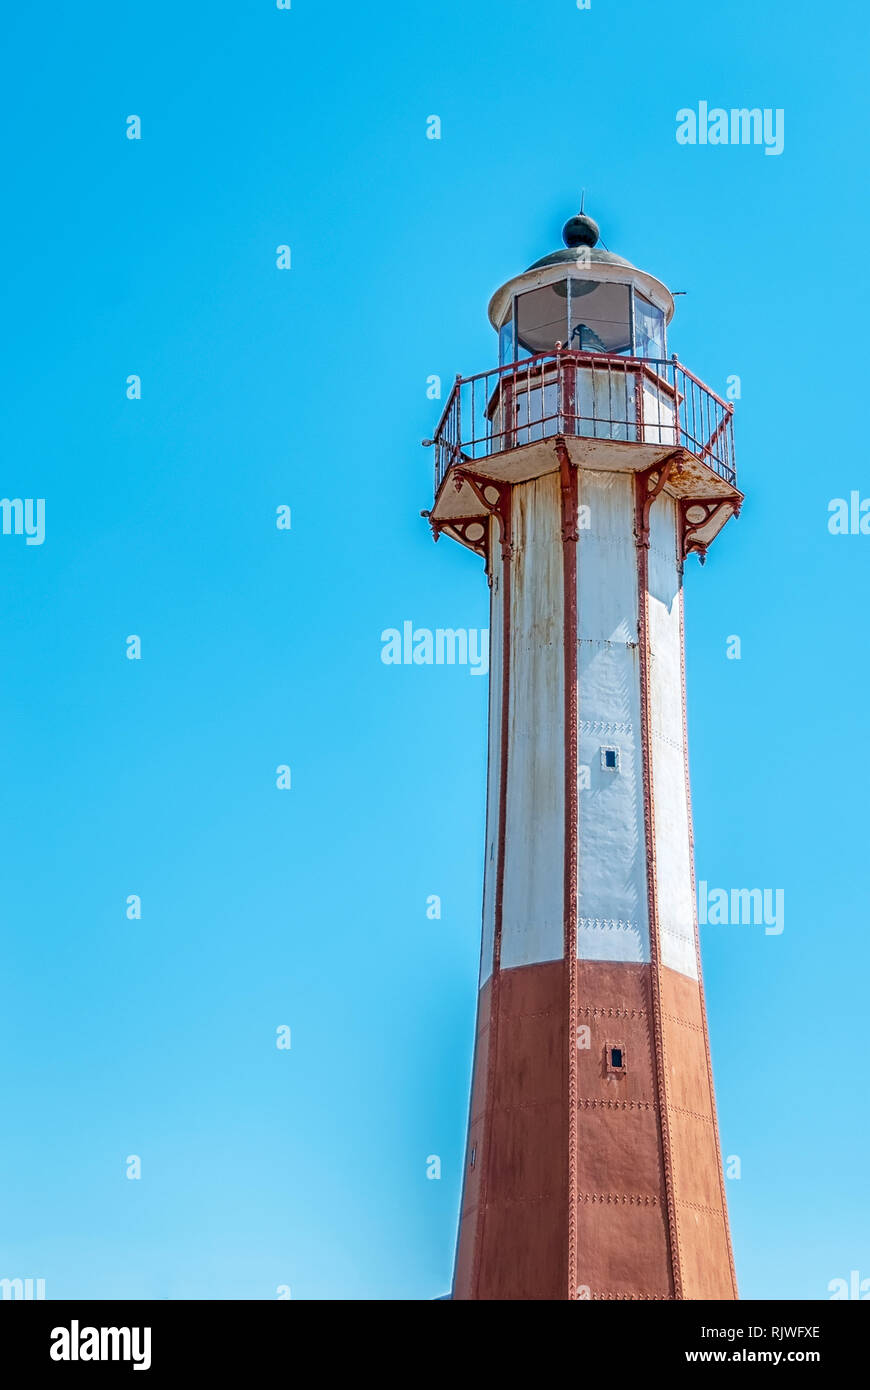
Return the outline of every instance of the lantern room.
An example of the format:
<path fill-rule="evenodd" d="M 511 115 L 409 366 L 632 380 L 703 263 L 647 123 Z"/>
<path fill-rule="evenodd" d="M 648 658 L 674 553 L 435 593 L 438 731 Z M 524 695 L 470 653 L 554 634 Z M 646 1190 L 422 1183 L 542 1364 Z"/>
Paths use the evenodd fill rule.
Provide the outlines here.
<path fill-rule="evenodd" d="M 564 231 L 565 249 L 541 260 L 496 293 L 490 304 L 490 318 L 499 335 L 499 366 L 504 366 L 559 348 L 582 352 L 660 360 L 667 356 L 666 328 L 673 312 L 673 298 L 662 283 L 631 266 L 626 260 L 597 246 L 598 226 L 592 219 L 582 214 L 569 220 Z"/>
<path fill-rule="evenodd" d="M 498 336 L 498 366 L 472 376 L 458 376 L 431 441 L 435 448 L 435 506 L 429 515 L 435 534 L 446 533 L 484 554 L 479 518 L 486 515 L 487 501 L 478 495 L 481 480 L 512 484 L 541 476 L 557 468 L 558 450 L 564 447 L 574 467 L 641 473 L 667 462 L 667 488 L 686 508 L 686 547 L 702 554 L 743 498 L 736 488 L 732 406 L 668 353 L 667 331 L 674 311 L 673 295 L 662 281 L 598 245 L 599 226 L 582 212 L 565 223 L 563 248 L 541 259 L 499 288 L 489 302 L 489 319 Z"/>

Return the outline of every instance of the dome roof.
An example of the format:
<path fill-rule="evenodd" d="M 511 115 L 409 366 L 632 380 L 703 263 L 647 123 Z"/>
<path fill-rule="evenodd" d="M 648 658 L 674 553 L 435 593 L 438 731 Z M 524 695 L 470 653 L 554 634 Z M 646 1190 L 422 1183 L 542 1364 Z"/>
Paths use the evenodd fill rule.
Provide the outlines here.
<path fill-rule="evenodd" d="M 582 253 L 583 263 L 596 264 L 609 264 L 634 269 L 632 263 L 620 256 L 600 248 L 586 248 Z M 560 264 L 576 264 L 579 258 L 578 253 L 578 248 L 569 246 L 561 249 L 534 262 L 527 270 L 532 270 Z"/>
<path fill-rule="evenodd" d="M 604 249 L 596 249 L 600 234 L 598 224 L 582 211 L 567 221 L 563 229 L 564 248 L 557 251 L 534 262 L 527 270 L 532 270 L 564 263 L 576 263 L 581 255 L 584 263 L 615 265 L 634 269 L 631 263 L 625 259 Z"/>

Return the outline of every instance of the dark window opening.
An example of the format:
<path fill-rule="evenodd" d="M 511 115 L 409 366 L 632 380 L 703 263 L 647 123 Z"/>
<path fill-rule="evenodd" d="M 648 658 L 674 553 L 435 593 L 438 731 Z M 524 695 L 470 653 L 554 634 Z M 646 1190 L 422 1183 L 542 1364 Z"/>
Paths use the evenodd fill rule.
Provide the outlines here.
<path fill-rule="evenodd" d="M 621 1048 L 611 1048 L 610 1054 L 611 1062 L 611 1066 L 615 1069 L 620 1069 L 624 1066 L 623 1059 L 623 1052 Z"/>
<path fill-rule="evenodd" d="M 517 298 L 517 358 L 553 351 L 557 342 L 566 345 L 569 329 L 568 316 L 567 283 L 563 281 L 524 293 Z"/>
<path fill-rule="evenodd" d="M 616 750 L 608 749 L 605 752 L 605 767 L 609 769 L 615 769 L 617 765 L 617 757 Z"/>
<path fill-rule="evenodd" d="M 630 354 L 632 346 L 630 300 L 630 293 L 628 285 L 587 280 L 570 279 L 570 332 L 568 346 L 584 352 L 611 354 Z"/>

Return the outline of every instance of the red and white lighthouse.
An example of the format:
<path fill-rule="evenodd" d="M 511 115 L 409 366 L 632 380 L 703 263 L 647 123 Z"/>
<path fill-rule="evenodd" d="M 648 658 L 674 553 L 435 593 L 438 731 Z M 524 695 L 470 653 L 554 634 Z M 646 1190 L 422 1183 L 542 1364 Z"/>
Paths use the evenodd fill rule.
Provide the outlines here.
<path fill-rule="evenodd" d="M 698 945 L 686 728 L 682 582 L 685 557 L 705 550 L 743 500 L 736 486 L 731 407 L 666 351 L 673 296 L 661 281 L 597 246 L 598 227 L 582 213 L 565 226 L 565 246 L 497 290 L 488 309 L 499 338 L 499 368 L 456 382 L 435 434 L 436 496 L 430 519 L 435 535 L 448 535 L 484 556 L 491 591 L 489 745 L 481 971 L 470 1116 L 453 1295 L 454 1299 L 731 1299 L 737 1297 L 721 1165 Z"/>

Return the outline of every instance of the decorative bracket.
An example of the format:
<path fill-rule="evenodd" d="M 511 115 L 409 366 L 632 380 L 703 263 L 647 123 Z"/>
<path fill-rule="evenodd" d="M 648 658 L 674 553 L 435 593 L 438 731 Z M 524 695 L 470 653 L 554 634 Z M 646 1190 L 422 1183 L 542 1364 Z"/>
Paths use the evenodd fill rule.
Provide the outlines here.
<path fill-rule="evenodd" d="M 430 524 L 436 543 L 443 532 L 453 533 L 468 547 L 486 559 L 488 555 L 488 527 L 485 519 L 476 515 L 468 517 L 453 517 L 443 520 L 430 520 Z"/>
<path fill-rule="evenodd" d="M 698 554 L 701 565 L 705 563 L 707 550 L 709 542 L 700 539 L 699 534 L 722 508 L 735 515 L 739 515 L 740 503 L 729 497 L 701 498 L 692 497 L 680 500 L 681 528 L 681 545 L 683 558 L 693 552 Z"/>
<path fill-rule="evenodd" d="M 648 549 L 650 544 L 650 513 L 653 502 L 659 497 L 669 479 L 682 471 L 682 449 L 677 449 L 668 455 L 659 463 L 636 475 L 636 508 L 635 533 L 638 546 Z"/>
<path fill-rule="evenodd" d="M 501 542 L 501 554 L 503 559 L 510 559 L 513 554 L 510 507 L 512 488 L 510 484 L 503 484 L 481 476 L 466 469 L 454 468 L 453 480 L 457 493 L 465 483 L 470 487 L 480 503 L 490 515 L 498 517 Z M 485 535 L 483 545 L 487 543 L 486 528 L 484 528 Z M 487 554 L 485 549 L 478 553 Z M 446 524 L 454 524 L 453 520 Z"/>

